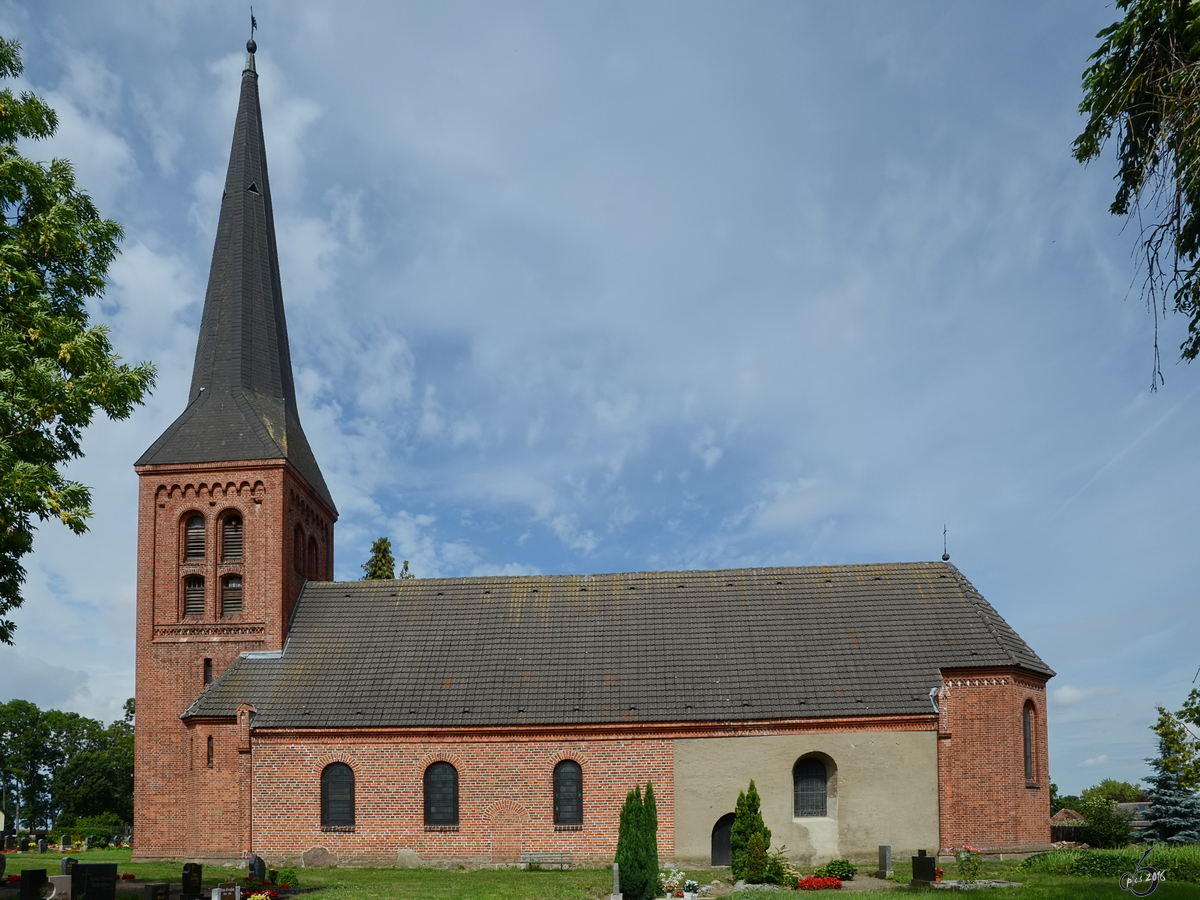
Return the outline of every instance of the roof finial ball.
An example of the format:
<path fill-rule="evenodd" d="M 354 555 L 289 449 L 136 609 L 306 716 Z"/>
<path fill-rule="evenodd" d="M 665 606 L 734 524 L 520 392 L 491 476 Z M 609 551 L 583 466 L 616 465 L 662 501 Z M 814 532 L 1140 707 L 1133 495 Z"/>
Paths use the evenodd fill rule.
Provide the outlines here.
<path fill-rule="evenodd" d="M 948 552 L 947 543 L 947 529 L 944 523 L 943 535 L 944 543 L 944 551 L 941 557 L 942 561 L 946 562 L 950 560 L 950 556 Z"/>
<path fill-rule="evenodd" d="M 256 19 L 253 13 L 253 9 L 251 5 L 250 9 L 251 13 L 251 35 L 246 45 L 248 53 L 253 54 L 256 52 L 257 47 L 254 36 L 257 25 Z"/>

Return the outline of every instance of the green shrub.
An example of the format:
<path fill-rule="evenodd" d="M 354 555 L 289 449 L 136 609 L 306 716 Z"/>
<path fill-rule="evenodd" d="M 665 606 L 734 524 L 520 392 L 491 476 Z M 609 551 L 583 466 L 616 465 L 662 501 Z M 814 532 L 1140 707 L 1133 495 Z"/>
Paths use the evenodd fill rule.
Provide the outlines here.
<path fill-rule="evenodd" d="M 768 857 L 761 832 L 755 832 L 749 836 L 744 877 L 747 882 L 755 884 L 765 883 L 768 863 Z"/>
<path fill-rule="evenodd" d="M 1086 823 L 1079 829 L 1082 840 L 1093 848 L 1112 849 L 1123 847 L 1131 842 L 1130 818 L 1121 812 L 1115 802 L 1097 796 L 1083 801 L 1078 811 L 1085 817 Z"/>
<path fill-rule="evenodd" d="M 760 798 L 752 778 L 746 792 L 739 792 L 731 836 L 731 870 L 735 879 L 746 878 L 747 856 L 751 834 L 761 833 L 764 851 L 770 848 L 771 835 L 762 818 L 760 808 Z"/>
<path fill-rule="evenodd" d="M 277 884 L 286 885 L 294 889 L 300 885 L 300 880 L 296 868 L 285 868 L 278 871 Z"/>
<path fill-rule="evenodd" d="M 1034 855 L 1021 862 L 1017 869 L 1051 875 L 1118 879 L 1122 873 L 1133 871 L 1138 865 L 1144 850 L 1075 849 L 1048 852 Z M 1200 883 L 1200 845 L 1160 846 L 1154 848 L 1144 863 L 1154 867 L 1171 881 Z"/>
<path fill-rule="evenodd" d="M 639 784 L 630 791 L 620 812 L 616 859 L 619 869 L 620 889 L 627 900 L 653 900 L 658 887 L 658 870 L 656 840 L 656 811 L 653 806 L 652 789 L 648 783 L 647 792 L 651 805 L 649 809 L 643 800 Z"/>
<path fill-rule="evenodd" d="M 798 881 L 798 874 L 786 856 L 787 847 L 782 845 L 769 855 L 766 870 L 763 877 L 766 883 L 788 886 L 794 881 Z"/>
<path fill-rule="evenodd" d="M 835 877 L 843 881 L 852 879 L 857 874 L 858 870 L 856 866 L 846 859 L 834 859 L 819 868 L 813 873 L 817 877 Z"/>

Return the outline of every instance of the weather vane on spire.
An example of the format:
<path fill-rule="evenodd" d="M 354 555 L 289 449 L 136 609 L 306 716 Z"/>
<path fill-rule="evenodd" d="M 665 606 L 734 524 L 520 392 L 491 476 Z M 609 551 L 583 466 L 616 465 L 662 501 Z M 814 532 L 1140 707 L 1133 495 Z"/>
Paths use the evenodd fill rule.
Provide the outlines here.
<path fill-rule="evenodd" d="M 247 49 L 248 53 L 253 54 L 256 52 L 256 43 L 254 37 L 257 26 L 257 22 L 253 12 L 253 6 L 250 7 L 251 17 L 251 33 L 250 38 L 247 43 Z"/>
<path fill-rule="evenodd" d="M 947 561 L 951 558 L 948 553 L 947 538 L 947 527 L 944 523 L 943 533 L 944 549 L 942 557 L 942 561 Z"/>

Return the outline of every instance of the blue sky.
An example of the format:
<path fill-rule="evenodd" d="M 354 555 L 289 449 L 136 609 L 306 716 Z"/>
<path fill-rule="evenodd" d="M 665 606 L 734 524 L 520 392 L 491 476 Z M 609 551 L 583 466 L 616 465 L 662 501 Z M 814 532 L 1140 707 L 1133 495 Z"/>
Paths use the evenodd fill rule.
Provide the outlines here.
<path fill-rule="evenodd" d="M 418 575 L 609 571 L 937 559 L 947 525 L 951 558 L 1050 666 L 1051 777 L 1067 793 L 1109 777 L 1133 781 L 1146 774 L 1156 705 L 1179 706 L 1199 665 L 1192 495 L 1196 493 L 1200 369 L 1175 361 L 1186 323 L 1169 317 L 1162 330 L 1166 385 L 1149 393 L 1153 320 L 1134 289 L 1134 234 L 1110 214 L 1113 158 L 1082 168 L 1070 158 L 1083 66 L 1116 10 L 1100 3 L 984 4 L 313 2 L 259 0 L 258 66 L 287 308 L 303 423 L 342 514 L 336 530 L 337 577 L 355 579 L 373 538 L 385 533 Z M 94 487 L 96 519 L 83 538 L 49 522 L 38 533 L 15 648 L 0 648 L 0 700 L 14 696 L 111 720 L 133 690 L 136 479 L 131 464 L 184 407 L 249 24 L 245 3 L 164 0 L 0 2 L 0 33 L 23 42 L 27 86 L 60 111 L 60 134 L 28 152 L 72 159 L 82 184 L 127 233 L 106 294 L 93 310 L 127 360 L 153 359 L 161 375 L 153 398 L 128 422 L 93 425 L 74 475 Z"/>

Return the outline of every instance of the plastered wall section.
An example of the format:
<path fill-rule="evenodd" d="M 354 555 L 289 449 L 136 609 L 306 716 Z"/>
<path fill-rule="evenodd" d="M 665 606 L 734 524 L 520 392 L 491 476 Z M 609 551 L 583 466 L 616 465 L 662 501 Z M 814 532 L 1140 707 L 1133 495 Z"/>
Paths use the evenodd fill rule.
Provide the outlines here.
<path fill-rule="evenodd" d="M 877 859 L 879 844 L 891 845 L 896 856 L 910 855 L 918 849 L 934 850 L 938 844 L 938 769 L 936 724 L 931 720 L 906 730 L 803 733 L 780 735 L 686 739 L 674 741 L 674 780 L 676 788 L 675 856 L 677 863 L 710 864 L 713 827 L 722 816 L 735 811 L 737 796 L 753 779 L 761 798 L 763 820 L 772 833 L 772 849 L 785 844 L 795 865 L 818 865 L 838 857 L 864 861 Z M 794 817 L 793 765 L 805 755 L 815 755 L 823 761 L 829 774 L 827 817 Z"/>

